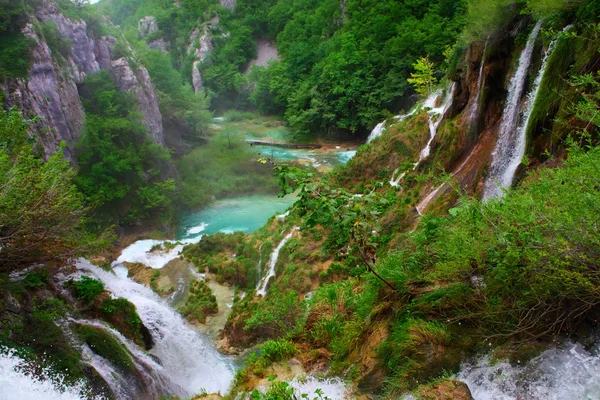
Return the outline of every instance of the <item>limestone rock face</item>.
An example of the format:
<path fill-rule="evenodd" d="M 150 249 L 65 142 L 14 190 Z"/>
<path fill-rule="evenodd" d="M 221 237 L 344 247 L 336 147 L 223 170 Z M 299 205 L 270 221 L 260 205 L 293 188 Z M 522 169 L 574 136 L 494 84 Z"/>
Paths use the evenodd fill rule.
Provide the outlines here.
<path fill-rule="evenodd" d="M 28 79 L 9 80 L 5 84 L 3 89 L 7 96 L 6 101 L 8 106 L 15 106 L 24 111 L 24 115 L 29 118 L 39 117 L 32 127 L 43 150 L 44 157 L 48 157 L 57 150 L 61 141 L 66 141 L 65 156 L 73 162 L 74 156 L 71 149 L 77 140 L 83 127 L 85 114 L 80 101 L 76 84 L 69 71 L 59 68 L 53 59 L 51 50 L 43 39 L 35 31 L 33 25 L 27 24 L 23 31 L 25 35 L 35 43 L 31 51 L 32 61 Z"/>
<path fill-rule="evenodd" d="M 111 36 L 95 37 L 89 30 L 84 20 L 75 21 L 65 17 L 51 0 L 43 0 L 35 9 L 34 15 L 29 16 L 32 22 L 23 27 L 23 32 L 34 44 L 32 48 L 32 59 L 27 79 L 16 79 L 8 80 L 1 86 L 6 95 L 6 106 L 18 106 L 28 118 L 39 117 L 32 126 L 32 130 L 43 149 L 43 155 L 47 158 L 58 149 L 61 141 L 66 143 L 65 156 L 74 163 L 73 147 L 80 137 L 85 122 L 85 113 L 79 97 L 77 85 L 83 83 L 87 75 L 103 69 L 109 69 L 121 90 L 132 92 L 137 101 L 143 124 L 148 128 L 148 134 L 156 144 L 165 145 L 163 126 L 156 93 L 146 69 L 142 66 L 132 69 L 129 64 L 129 60 L 123 57 L 116 59 L 112 49 L 118 40 Z M 45 40 L 36 30 L 33 24 L 36 20 L 41 23 L 54 23 L 60 35 L 71 42 L 71 52 L 67 55 L 53 54 Z"/>
<path fill-rule="evenodd" d="M 138 108 L 142 114 L 142 122 L 147 127 L 154 142 L 158 144 L 165 145 L 162 118 L 159 108 L 158 98 L 154 87 L 151 82 L 150 77 L 146 68 L 140 66 L 133 70 L 126 58 L 123 57 L 111 62 L 111 71 L 120 89 L 127 92 L 132 92 L 138 101 Z"/>
<path fill-rule="evenodd" d="M 228 8 L 233 11 L 235 7 L 236 3 L 236 0 L 220 0 L 220 3 L 222 7 Z"/>
<path fill-rule="evenodd" d="M 138 32 L 140 38 L 144 38 L 153 33 L 157 32 L 159 29 L 158 25 L 154 16 L 146 16 L 141 19 L 138 23 Z"/>

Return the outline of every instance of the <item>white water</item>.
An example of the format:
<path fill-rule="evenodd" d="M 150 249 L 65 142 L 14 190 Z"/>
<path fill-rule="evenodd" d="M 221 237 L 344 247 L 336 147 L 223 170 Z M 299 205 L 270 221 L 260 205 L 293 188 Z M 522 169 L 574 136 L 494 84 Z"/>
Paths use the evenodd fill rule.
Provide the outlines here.
<path fill-rule="evenodd" d="M 510 83 L 497 141 L 492 157 L 492 161 L 489 173 L 484 186 L 484 198 L 493 198 L 500 197 L 503 193 L 502 189 L 511 185 L 517 168 L 521 161 L 525 151 L 526 138 L 525 129 L 518 129 L 521 100 L 534 48 L 535 42 L 543 22 L 539 21 L 534 28 L 530 35 L 525 48 L 520 56 L 518 68 Z M 539 73 L 543 75 L 543 68 Z M 531 107 L 532 103 L 527 106 Z"/>
<path fill-rule="evenodd" d="M 323 394 L 323 398 L 328 398 L 332 400 L 340 400 L 349 399 L 350 394 L 349 390 L 343 381 L 337 378 L 321 379 L 309 375 L 303 378 L 296 378 L 289 382 L 289 383 L 294 389 L 297 396 L 304 394 L 310 395 L 307 397 L 312 399 L 312 398 L 316 397 L 315 390 L 320 389 Z"/>
<path fill-rule="evenodd" d="M 121 278 L 105 271 L 91 264 L 86 260 L 78 260 L 77 265 L 79 274 L 85 274 L 103 282 L 108 290 L 118 297 L 124 297 L 134 304 L 143 323 L 150 331 L 155 344 L 150 353 L 158 357 L 163 367 L 161 374 L 174 384 L 184 389 L 183 396 L 189 396 L 199 392 L 203 389 L 210 393 L 217 392 L 226 393 L 233 379 L 234 370 L 232 364 L 229 360 L 217 353 L 209 339 L 187 325 L 180 315 L 170 308 L 165 301 L 149 289 L 126 278 Z"/>
<path fill-rule="evenodd" d="M 481 358 L 477 363 L 464 365 L 456 379 L 466 382 L 469 387 L 475 400 L 595 400 L 600 399 L 600 358 L 597 353 L 586 351 L 581 345 L 570 343 L 558 348 L 551 348 L 522 366 L 512 366 L 506 362 L 491 365 L 488 357 Z"/>
<path fill-rule="evenodd" d="M 5 348 L 0 348 L 0 399 L 7 400 L 13 399 L 24 400 L 76 400 L 88 398 L 87 391 L 83 385 L 66 386 L 62 377 L 56 375 L 47 369 L 40 370 L 30 365 L 13 351 Z M 94 399 L 101 399 L 101 397 L 91 397 Z"/>
<path fill-rule="evenodd" d="M 471 106 L 469 114 L 469 120 L 473 123 L 476 121 L 479 115 L 479 101 L 483 83 L 484 77 L 484 72 L 485 58 L 489 41 L 489 36 L 488 36 L 485 43 L 481 61 L 480 66 L 478 80 L 475 97 Z"/>
<path fill-rule="evenodd" d="M 298 228 L 293 228 L 288 235 L 285 236 L 279 244 L 273 251 L 268 262 L 269 270 L 266 276 L 261 280 L 257 286 L 257 294 L 264 297 L 266 294 L 267 289 L 267 285 L 271 277 L 275 276 L 275 269 L 279 254 L 281 250 L 285 244 L 292 236 L 294 232 Z"/>
<path fill-rule="evenodd" d="M 429 115 L 429 123 L 430 137 L 425 147 L 421 150 L 418 161 L 413 164 L 412 170 L 415 170 L 422 161 L 429 156 L 430 152 L 431 144 L 435 137 L 439 126 L 442 120 L 444 115 L 450 107 L 452 103 L 455 86 L 455 83 L 453 82 L 446 94 L 443 103 L 438 107 L 434 107 L 438 97 L 442 94 L 441 90 L 436 91 L 426 98 L 422 105 L 423 108 L 430 108 Z M 406 171 L 397 176 L 399 169 L 396 169 L 393 173 L 388 183 L 393 187 L 399 187 L 399 184 L 406 174 Z M 406 116 L 412 115 L 415 111 L 413 111 Z"/>
<path fill-rule="evenodd" d="M 431 96 L 425 101 L 424 106 L 432 108 L 429 112 L 429 117 L 430 137 L 424 149 L 421 151 L 419 159 L 415 167 L 422 161 L 429 156 L 431 144 L 435 137 L 439 126 L 442 120 L 444 115 L 450 107 L 452 103 L 455 88 L 456 84 L 453 82 L 444 99 L 443 103 L 438 108 L 434 107 L 435 100 L 442 93 L 438 93 L 435 97 Z"/>
<path fill-rule="evenodd" d="M 369 143 L 376 138 L 381 136 L 385 130 L 387 126 L 387 121 L 385 120 L 375 126 L 368 137 L 366 143 Z M 401 121 L 412 115 L 416 112 L 416 108 L 413 108 L 413 110 L 406 114 L 400 114 L 392 117 L 398 121 Z"/>

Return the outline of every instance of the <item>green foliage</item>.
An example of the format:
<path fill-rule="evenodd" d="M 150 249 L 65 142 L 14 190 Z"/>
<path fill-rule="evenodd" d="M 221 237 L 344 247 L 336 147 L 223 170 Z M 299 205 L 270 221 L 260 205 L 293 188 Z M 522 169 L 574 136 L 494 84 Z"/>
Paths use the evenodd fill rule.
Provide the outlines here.
<path fill-rule="evenodd" d="M 245 321 L 244 331 L 258 331 L 269 337 L 280 337 L 295 332 L 300 326 L 304 303 L 299 298 L 298 294 L 293 290 L 283 293 L 273 288 L 269 292 L 267 297 L 259 309 L 255 310 L 252 316 Z"/>
<path fill-rule="evenodd" d="M 139 121 L 140 117 L 132 97 L 118 89 L 106 70 L 87 77 L 81 89 L 86 115 L 85 131 L 77 146 L 77 157 L 80 170 L 76 181 L 79 187 L 90 202 L 98 207 L 105 215 L 124 218 L 125 222 L 133 222 L 140 219 L 146 219 L 158 213 L 165 219 L 169 219 L 172 208 L 171 196 L 176 190 L 175 182 L 171 179 L 163 179 L 162 175 L 170 160 L 169 154 L 161 145 L 153 143 L 146 135 L 146 129 Z"/>
<path fill-rule="evenodd" d="M 86 276 L 82 276 L 80 280 L 74 281 L 73 280 L 72 285 L 73 291 L 76 297 L 86 303 L 90 303 L 97 299 L 104 291 L 104 284 L 96 279 L 90 278 Z"/>
<path fill-rule="evenodd" d="M 484 0 L 468 0 L 467 22 L 464 33 L 464 40 L 468 43 L 479 41 L 485 41 L 488 36 L 495 32 L 508 21 L 513 17 L 518 14 L 521 5 L 519 0 L 498 0 L 494 1 Z"/>
<path fill-rule="evenodd" d="M 34 289 L 40 287 L 46 286 L 48 282 L 48 273 L 45 269 L 40 269 L 27 273 L 24 278 L 23 281 L 25 287 L 30 289 Z"/>
<path fill-rule="evenodd" d="M 41 33 L 53 54 L 57 59 L 57 53 L 62 56 L 66 57 L 70 56 L 72 44 L 69 40 L 61 36 L 54 22 L 48 21 L 40 24 L 40 28 Z"/>
<path fill-rule="evenodd" d="M 268 358 L 272 362 L 276 362 L 286 360 L 292 357 L 296 354 L 297 350 L 296 345 L 292 342 L 288 340 L 282 339 L 276 340 L 270 340 L 265 342 L 259 346 L 261 352 L 261 356 Z"/>
<path fill-rule="evenodd" d="M 218 313 L 218 307 L 215 296 L 213 295 L 211 290 L 205 282 L 201 281 L 195 281 L 190 285 L 189 296 L 184 305 L 179 310 L 184 317 L 190 321 L 196 321 L 200 323 L 204 323 L 207 316 Z"/>
<path fill-rule="evenodd" d="M 0 32 L 0 77 L 5 78 L 21 78 L 26 77 L 29 69 L 30 57 L 30 48 L 31 46 L 29 40 L 20 32 L 10 33 Z"/>
<path fill-rule="evenodd" d="M 0 189 L 3 193 L 0 198 L 0 257 L 3 271 L 11 270 L 21 265 L 30 265 L 34 263 L 53 263 L 62 264 L 106 245 L 106 237 L 95 237 L 88 233 L 86 226 L 89 210 L 85 205 L 83 197 L 73 184 L 75 172 L 59 150 L 45 162 L 35 154 L 33 146 L 27 136 L 27 126 L 21 114 L 14 109 L 6 111 L 0 110 Z"/>
<path fill-rule="evenodd" d="M 31 54 L 30 53 L 31 44 L 21 31 L 22 26 L 28 21 L 26 16 L 27 6 L 25 3 L 18 0 L 4 0 L 0 5 L 0 78 L 22 78 L 27 76 Z"/>
<path fill-rule="evenodd" d="M 408 83 L 414 86 L 416 92 L 423 97 L 424 97 L 431 93 L 435 84 L 438 82 L 434 75 L 434 65 L 426 57 L 422 57 L 413 65 L 415 72 L 411 74 L 411 78 L 407 79 Z"/>
<path fill-rule="evenodd" d="M 265 393 L 255 390 L 251 393 L 250 400 L 296 400 L 300 399 L 321 400 L 330 400 L 329 398 L 323 395 L 323 391 L 320 389 L 316 389 L 314 394 L 305 394 L 307 393 L 298 394 L 289 383 L 277 381 L 271 384 Z"/>
<path fill-rule="evenodd" d="M 98 327 L 83 325 L 76 325 L 75 330 L 84 342 L 97 354 L 113 363 L 116 367 L 129 372 L 135 371 L 135 367 L 129 351 L 114 337 L 107 331 Z"/>
<path fill-rule="evenodd" d="M 581 5 L 585 0 L 526 0 L 528 10 L 538 18 L 542 19 L 548 17 L 561 13 L 575 9 Z"/>
<path fill-rule="evenodd" d="M 272 178 L 272 170 L 267 166 L 256 162 L 257 154 L 245 141 L 241 131 L 227 129 L 219 131 L 205 146 L 198 148 L 181 158 L 178 167 L 182 181 L 181 197 L 184 204 L 191 208 L 203 207 L 215 198 L 222 198 L 236 195 L 257 193 L 276 193 L 277 187 Z"/>

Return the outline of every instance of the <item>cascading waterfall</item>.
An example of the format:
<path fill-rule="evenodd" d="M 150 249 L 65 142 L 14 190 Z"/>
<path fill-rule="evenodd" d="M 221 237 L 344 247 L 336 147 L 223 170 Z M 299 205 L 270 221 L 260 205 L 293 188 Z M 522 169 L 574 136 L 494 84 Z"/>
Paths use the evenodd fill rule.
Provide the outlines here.
<path fill-rule="evenodd" d="M 469 114 L 469 120 L 473 123 L 476 121 L 479 115 L 479 103 L 484 77 L 484 73 L 485 57 L 487 49 L 489 42 L 489 36 L 488 36 L 485 43 L 479 71 L 478 82 L 475 97 L 471 106 Z"/>
<path fill-rule="evenodd" d="M 264 243 L 261 243 L 258 250 L 259 254 L 259 260 L 257 264 L 257 280 L 258 284 L 256 285 L 260 285 L 262 277 L 262 248 Z"/>
<path fill-rule="evenodd" d="M 182 396 L 188 395 L 187 391 L 176 383 L 172 381 L 170 376 L 166 372 L 163 366 L 147 354 L 139 349 L 136 345 L 126 338 L 119 332 L 101 321 L 81 320 L 77 320 L 71 319 L 70 321 L 78 325 L 87 326 L 103 330 L 118 340 L 130 353 L 143 387 L 137 387 L 126 377 L 121 375 L 114 370 L 108 361 L 101 362 L 102 358 L 94 354 L 91 360 L 97 366 L 91 365 L 103 376 L 107 374 L 101 371 L 109 371 L 112 376 L 107 382 L 119 397 L 119 399 L 135 399 L 140 397 L 140 393 L 171 395 L 175 394 Z M 100 360 L 96 359 L 97 356 Z"/>
<path fill-rule="evenodd" d="M 513 366 L 506 362 L 498 363 L 491 363 L 489 357 L 485 357 L 473 364 L 467 364 L 463 365 L 457 379 L 467 383 L 475 400 L 513 400 L 518 399 L 541 400 L 562 400 L 566 399 L 593 400 L 600 398 L 600 358 L 597 351 L 587 351 L 579 344 L 569 343 L 565 345 L 547 350 L 537 357 L 522 365 Z"/>
<path fill-rule="evenodd" d="M 542 22 L 540 20 L 535 26 L 529 37 L 525 48 L 520 56 L 518 68 L 510 83 L 497 141 L 492 157 L 492 161 L 489 173 L 484 186 L 484 198 L 495 198 L 502 195 L 502 189 L 511 186 L 517 167 L 520 163 L 525 151 L 526 129 L 519 129 L 520 102 L 532 57 L 535 42 L 540 30 Z M 539 74 L 544 74 L 545 64 Z M 529 108 L 534 104 L 530 101 Z"/>
<path fill-rule="evenodd" d="M 63 378 L 46 369 L 41 370 L 35 366 L 28 363 L 18 355 L 14 350 L 5 348 L 0 348 L 0 398 L 4 399 L 17 398 L 21 400 L 78 400 L 86 398 L 101 400 L 103 396 L 90 396 L 86 387 L 81 384 L 76 384 L 72 386 L 65 385 Z"/>
<path fill-rule="evenodd" d="M 375 126 L 368 137 L 366 143 L 369 143 L 376 138 L 382 135 L 385 130 L 387 123 L 386 119 L 380 123 Z M 413 110 L 406 114 L 402 114 L 392 117 L 398 121 L 401 121 L 413 115 L 416 111 L 416 109 L 413 109 Z"/>
<path fill-rule="evenodd" d="M 257 294 L 264 297 L 266 294 L 267 289 L 267 285 L 271 277 L 275 276 L 275 269 L 279 254 L 281 250 L 286 243 L 292 236 L 294 232 L 298 228 L 293 228 L 282 240 L 279 244 L 273 251 L 270 257 L 268 265 L 269 265 L 269 270 L 266 276 L 261 280 L 257 286 Z"/>
<path fill-rule="evenodd" d="M 431 144 L 436 136 L 437 130 L 446 112 L 450 107 L 452 103 L 455 86 L 454 81 L 448 90 L 441 106 L 436 108 L 435 103 L 438 98 L 442 93 L 440 89 L 433 93 L 423 102 L 422 107 L 432 109 L 428 112 L 429 116 L 429 124 L 430 136 L 426 145 L 420 153 L 418 161 L 413 164 L 412 170 L 415 170 L 422 161 L 429 156 L 430 152 Z M 399 169 L 395 169 L 389 182 L 391 186 L 398 187 L 400 182 L 406 174 L 406 171 L 397 176 Z M 413 115 L 414 111 L 410 115 Z"/>
<path fill-rule="evenodd" d="M 128 279 L 116 276 L 82 259 L 77 262 L 78 273 L 90 276 L 103 282 L 106 288 L 116 296 L 125 298 L 134 304 L 143 323 L 150 330 L 154 342 L 154 346 L 150 353 L 158 358 L 162 367 L 160 374 L 172 385 L 182 387 L 182 396 L 189 396 L 204 390 L 209 393 L 226 393 L 233 379 L 234 370 L 231 362 L 216 351 L 208 339 L 187 325 L 179 314 L 170 308 L 165 301 L 149 289 Z"/>

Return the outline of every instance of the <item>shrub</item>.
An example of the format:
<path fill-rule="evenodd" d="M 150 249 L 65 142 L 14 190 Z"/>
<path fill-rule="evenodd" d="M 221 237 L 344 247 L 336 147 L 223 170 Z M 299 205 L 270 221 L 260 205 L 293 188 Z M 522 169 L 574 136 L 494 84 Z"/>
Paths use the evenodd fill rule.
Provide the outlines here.
<path fill-rule="evenodd" d="M 104 284 L 96 279 L 90 278 L 86 276 L 82 276 L 80 280 L 72 282 L 73 291 L 75 295 L 78 299 L 82 300 L 87 303 L 93 302 L 98 296 L 104 292 Z"/>
<path fill-rule="evenodd" d="M 284 339 L 280 339 L 276 340 L 271 340 L 267 341 L 260 345 L 261 355 L 267 358 L 272 362 L 276 362 L 291 358 L 295 355 L 297 351 L 297 347 L 294 343 Z"/>

